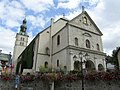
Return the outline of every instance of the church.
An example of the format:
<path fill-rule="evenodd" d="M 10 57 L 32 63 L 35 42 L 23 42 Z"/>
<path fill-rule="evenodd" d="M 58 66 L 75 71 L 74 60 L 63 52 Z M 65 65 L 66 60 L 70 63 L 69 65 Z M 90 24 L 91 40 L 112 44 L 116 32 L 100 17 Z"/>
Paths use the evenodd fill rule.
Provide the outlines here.
<path fill-rule="evenodd" d="M 39 72 L 40 68 L 41 67 L 42 67 L 54 70 L 58 70 L 60 69 L 68 71 L 77 70 L 81 70 L 81 67 L 87 71 L 95 70 L 97 71 L 106 70 L 105 54 L 103 51 L 103 47 L 102 40 L 101 36 L 103 35 L 99 28 L 97 26 L 88 14 L 83 8 L 81 13 L 77 16 L 75 17 L 71 20 L 66 19 L 65 16 L 64 16 L 56 21 L 54 21 L 53 17 L 51 20 L 51 25 L 42 31 L 38 33 L 28 46 L 27 45 L 28 40 L 28 36 L 26 33 L 26 19 L 23 20 L 23 25 L 21 25 L 19 34 L 17 32 L 14 50 L 13 57 L 14 66 L 16 66 L 16 71 L 17 73 L 28 72 Z"/>

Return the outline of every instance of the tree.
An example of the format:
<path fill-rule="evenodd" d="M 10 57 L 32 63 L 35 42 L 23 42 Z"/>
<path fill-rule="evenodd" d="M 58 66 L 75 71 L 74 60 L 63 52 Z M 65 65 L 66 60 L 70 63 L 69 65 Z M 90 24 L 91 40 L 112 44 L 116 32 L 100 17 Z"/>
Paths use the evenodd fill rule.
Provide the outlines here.
<path fill-rule="evenodd" d="M 112 58 L 112 56 L 108 56 L 110 55 L 106 56 L 106 63 L 109 63 L 114 64 Z"/>
<path fill-rule="evenodd" d="M 112 56 L 113 64 L 115 65 L 115 69 L 117 69 L 118 71 L 119 67 L 118 59 L 117 55 L 118 49 L 120 47 L 117 47 L 114 51 L 113 49 Z"/>
<path fill-rule="evenodd" d="M 112 51 L 112 56 L 108 56 L 110 55 L 106 56 L 106 63 L 112 63 L 110 64 L 115 65 L 115 69 L 118 70 L 119 69 L 119 65 L 117 56 L 118 48 L 120 47 L 116 47 L 116 49 Z"/>

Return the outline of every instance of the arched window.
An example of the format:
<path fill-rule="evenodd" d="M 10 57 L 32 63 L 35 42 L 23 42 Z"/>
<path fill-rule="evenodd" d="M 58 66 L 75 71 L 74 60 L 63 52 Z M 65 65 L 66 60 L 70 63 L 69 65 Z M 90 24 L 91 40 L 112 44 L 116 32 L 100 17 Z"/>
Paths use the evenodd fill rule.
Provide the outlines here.
<path fill-rule="evenodd" d="M 96 44 L 97 50 L 99 51 L 100 50 L 99 45 L 100 44 Z"/>
<path fill-rule="evenodd" d="M 24 42 L 24 37 L 23 40 Z"/>
<path fill-rule="evenodd" d="M 59 67 L 59 60 L 57 60 L 57 67 Z"/>
<path fill-rule="evenodd" d="M 22 36 L 21 39 L 22 41 Z"/>
<path fill-rule="evenodd" d="M 86 47 L 89 48 L 90 48 L 90 42 L 87 38 L 86 43 Z"/>
<path fill-rule="evenodd" d="M 80 66 L 81 68 L 80 64 L 81 65 L 79 61 L 75 61 L 74 64 L 74 70 L 80 70 L 81 69 Z"/>
<path fill-rule="evenodd" d="M 78 46 L 78 39 L 79 38 L 75 37 L 75 45 Z"/>
<path fill-rule="evenodd" d="M 87 24 L 87 18 L 85 16 L 83 19 L 83 23 L 86 24 Z"/>
<path fill-rule="evenodd" d="M 58 35 L 57 38 L 57 45 L 61 44 L 60 43 L 60 35 Z"/>
<path fill-rule="evenodd" d="M 95 70 L 95 65 L 91 60 L 87 60 L 85 64 L 86 70 L 89 71 Z"/>
<path fill-rule="evenodd" d="M 104 71 L 104 68 L 102 64 L 99 64 L 98 67 L 99 72 L 100 71 Z"/>
<path fill-rule="evenodd" d="M 46 48 L 46 54 L 49 55 L 50 54 L 50 50 L 47 46 Z"/>
<path fill-rule="evenodd" d="M 47 68 L 48 68 L 48 62 L 47 61 L 44 63 L 44 67 Z"/>

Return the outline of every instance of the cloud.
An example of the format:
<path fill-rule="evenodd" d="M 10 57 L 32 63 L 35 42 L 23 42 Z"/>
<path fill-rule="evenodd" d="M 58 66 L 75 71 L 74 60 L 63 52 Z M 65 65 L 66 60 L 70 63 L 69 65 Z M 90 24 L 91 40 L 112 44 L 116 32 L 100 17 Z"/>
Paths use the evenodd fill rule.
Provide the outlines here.
<path fill-rule="evenodd" d="M 112 52 L 115 48 L 120 46 L 120 41 L 118 40 L 120 37 L 120 35 L 117 33 L 120 32 L 120 28 L 119 30 L 120 26 L 117 26 L 120 25 L 120 21 L 119 23 L 116 24 L 118 25 L 114 24 L 116 23 L 109 25 L 109 27 L 104 28 L 103 34 L 104 32 L 103 39 L 104 43 L 103 41 L 105 51 L 112 51 L 107 53 L 109 54 L 112 54 Z"/>
<path fill-rule="evenodd" d="M 78 8 L 81 1 L 82 0 L 68 0 L 62 1 L 64 0 L 59 0 L 57 8 L 72 9 Z"/>
<path fill-rule="evenodd" d="M 54 6 L 54 4 L 53 0 L 20 0 L 26 8 L 26 9 L 34 11 L 35 13 L 39 13 L 43 12 L 47 10 L 49 10 L 49 8 Z"/>
<path fill-rule="evenodd" d="M 103 42 L 103 47 L 105 52 L 110 55 L 112 54 L 112 52 L 115 48 L 120 46 L 120 43 L 118 39 L 120 38 L 120 35 L 117 33 L 120 32 L 120 28 L 119 30 L 120 26 L 119 27 L 120 23 L 120 19 L 119 18 L 120 14 L 120 10 L 118 10 L 120 1 L 117 0 L 116 2 L 113 0 L 100 0 L 100 1 L 96 7 L 95 6 L 94 10 L 91 11 L 91 10 L 88 11 L 90 15 L 92 18 L 100 28 L 100 29 L 103 33 L 103 38 L 102 36 Z"/>
<path fill-rule="evenodd" d="M 100 1 L 101 0 L 84 0 L 82 1 L 86 2 L 84 1 L 89 2 L 90 6 L 94 5 Z"/>
<path fill-rule="evenodd" d="M 103 33 L 103 38 L 102 36 L 103 41 L 104 51 L 109 54 L 111 54 L 113 49 L 116 47 L 118 47 L 120 44 L 118 38 L 120 38 L 119 35 L 120 29 L 119 31 L 120 25 L 120 20 L 119 18 L 120 14 L 119 5 L 120 1 L 119 0 L 113 1 L 115 0 L 58 0 L 58 1 L 55 6 L 54 0 L 0 0 L 0 42 L 4 42 L 2 43 L 0 43 L 0 49 L 4 50 L 5 51 L 9 51 L 13 50 L 11 49 L 14 45 L 15 36 L 16 30 L 13 31 L 13 28 L 19 30 L 19 28 L 22 23 L 23 18 L 26 16 L 27 22 L 27 32 L 29 36 L 30 40 L 32 40 L 33 36 L 34 36 L 44 28 L 47 26 L 49 20 L 50 23 L 50 18 L 53 17 L 56 19 L 63 17 L 60 13 L 64 11 L 65 13 L 65 17 L 69 19 L 69 20 L 81 13 L 81 5 L 85 5 L 86 8 L 85 9 L 93 20 L 97 25 Z M 56 13 L 55 14 L 55 15 L 52 14 Z"/>
<path fill-rule="evenodd" d="M 31 30 L 33 31 L 34 29 L 34 32 L 37 32 L 41 29 L 45 27 L 46 22 L 46 18 L 45 20 L 43 15 L 34 16 L 36 15 L 28 15 L 27 18 L 27 22 L 31 25 L 27 26 L 29 27 L 28 31 L 32 31 Z M 36 28 L 40 29 L 38 30 L 35 31 Z"/>
<path fill-rule="evenodd" d="M 114 23 L 120 20 L 119 18 L 120 14 L 120 9 L 119 11 L 120 5 L 119 6 L 120 1 L 119 0 L 113 1 L 115 0 L 106 0 L 104 1 L 105 7 L 105 12 L 104 10 L 105 16 L 105 18 L 107 21 L 108 19 L 110 23 Z"/>
<path fill-rule="evenodd" d="M 119 27 L 120 23 L 120 19 L 119 18 L 120 14 L 120 10 L 118 10 L 119 6 L 119 3 L 120 1 L 115 2 L 114 0 L 86 0 L 86 2 L 88 2 L 92 5 L 96 4 L 97 5 L 93 8 L 85 8 L 85 9 L 93 20 L 97 25 L 99 27 L 103 34 L 102 38 L 103 42 L 103 44 L 104 52 L 110 55 L 111 55 L 113 50 L 117 47 L 120 46 L 120 43 L 118 39 L 120 38 L 120 35 L 117 33 L 120 32 L 120 28 L 119 30 L 120 26 Z M 79 9 L 75 9 L 77 10 L 69 11 L 66 16 L 69 19 L 71 19 L 81 13 L 81 10 Z M 66 2 L 60 1 L 62 2 L 61 4 L 61 6 L 63 2 L 64 3 L 63 6 L 64 6 L 65 3 L 67 5 L 68 4 L 67 0 Z M 55 17 L 57 17 L 57 18 L 62 16 L 59 16 L 61 15 Z M 64 8 L 68 7 L 66 6 L 66 7 L 62 7 Z"/>
<path fill-rule="evenodd" d="M 20 25 L 20 23 L 15 21 L 11 19 L 8 19 L 6 22 L 6 27 L 8 28 L 19 27 Z"/>
<path fill-rule="evenodd" d="M 6 1 L 1 1 L 0 4 L 0 9 L 1 7 L 0 12 L 0 19 L 2 20 L 2 24 L 6 27 L 12 28 L 16 26 L 19 26 L 21 24 L 19 22 L 21 18 L 23 18 L 25 16 L 25 12 L 22 8 L 21 10 L 22 7 L 19 2 L 15 1 L 11 1 L 11 4 L 9 1 L 5 0 Z"/>
<path fill-rule="evenodd" d="M 14 42 L 15 44 L 14 40 L 15 42 L 15 37 L 16 33 L 9 29 L 5 28 L 1 26 L 0 27 L 0 43 L 1 41 L 0 45 L 0 49 L 4 51 L 1 51 L 5 53 L 12 52 L 13 52 L 14 43 L 13 45 Z"/>
<path fill-rule="evenodd" d="M 35 34 L 36 35 L 40 30 L 40 29 L 44 27 L 46 22 L 46 18 L 38 11 L 43 11 L 50 10 L 48 9 L 52 6 L 54 6 L 54 4 L 52 0 L 44 0 L 46 1 L 38 0 L 29 0 L 29 3 L 28 0 L 22 0 L 19 2 L 20 1 L 11 0 L 13 1 L 9 0 L 4 0 L 0 1 L 0 22 L 1 20 L 0 27 L 0 42 L 4 42 L 2 43 L 0 43 L 0 50 L 1 48 L 4 52 L 11 51 L 12 53 L 15 39 L 15 37 L 16 34 L 15 33 L 19 32 L 20 28 L 19 28 L 22 23 L 22 21 L 24 18 L 26 14 L 27 22 L 27 32 L 30 37 L 29 36 L 29 41 L 31 41 Z M 38 13 L 37 16 L 34 12 Z"/>

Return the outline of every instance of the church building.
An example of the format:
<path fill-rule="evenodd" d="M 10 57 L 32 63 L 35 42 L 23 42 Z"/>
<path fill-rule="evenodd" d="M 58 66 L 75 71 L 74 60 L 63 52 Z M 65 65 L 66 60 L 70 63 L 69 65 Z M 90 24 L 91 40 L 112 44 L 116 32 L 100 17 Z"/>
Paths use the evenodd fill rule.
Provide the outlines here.
<path fill-rule="evenodd" d="M 16 39 L 14 47 L 13 56 L 13 62 L 14 68 L 16 68 L 17 62 L 17 60 L 19 56 L 27 46 L 28 41 L 28 37 L 29 37 L 26 32 L 27 27 L 26 26 L 26 17 L 23 21 L 22 26 L 21 24 L 19 33 L 16 34 Z"/>
<path fill-rule="evenodd" d="M 83 8 L 82 13 L 75 17 L 71 20 L 66 19 L 65 16 L 61 18 L 56 21 L 54 21 L 53 17 L 51 20 L 51 25 L 42 31 L 38 33 L 34 39 L 30 42 L 30 44 L 26 47 L 28 39 L 28 35 L 26 35 L 24 30 L 27 30 L 23 27 L 25 29 L 23 30 L 21 26 L 21 31 L 19 31 L 23 33 L 18 33 L 16 39 L 19 38 L 18 42 L 15 43 L 15 47 L 17 47 L 13 49 L 16 50 L 14 54 L 17 58 L 16 70 L 17 74 L 19 72 L 21 73 L 26 71 L 35 72 L 39 71 L 40 67 L 48 68 L 53 70 L 57 70 L 62 69 L 67 71 L 76 70 L 81 70 L 81 66 L 82 64 L 82 68 L 86 70 L 87 71 L 95 70 L 97 71 L 106 70 L 105 55 L 105 54 L 103 51 L 103 47 L 102 40 L 101 36 L 103 35 L 99 28 L 97 26 L 85 10 Z M 20 49 L 18 43 L 20 44 L 21 40 L 23 41 L 21 42 L 27 42 L 23 45 L 25 48 L 20 54 L 19 49 L 20 51 L 22 47 Z M 20 38 L 19 37 L 19 36 L 23 38 L 24 38 L 24 40 Z M 25 23 L 23 20 L 23 24 Z"/>

